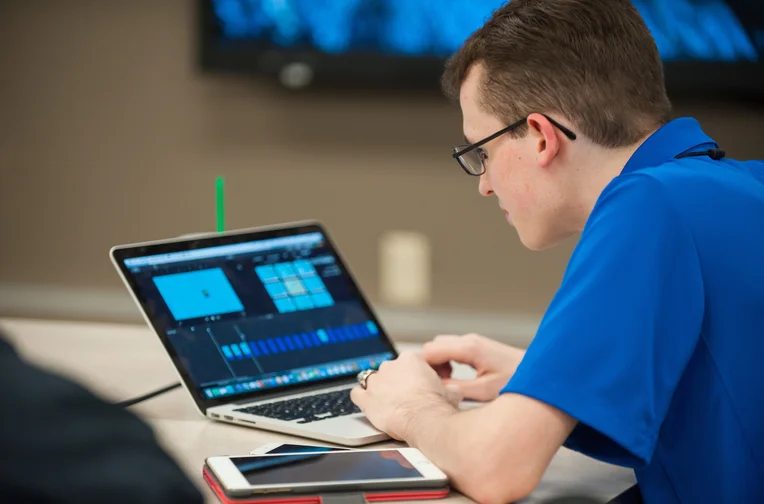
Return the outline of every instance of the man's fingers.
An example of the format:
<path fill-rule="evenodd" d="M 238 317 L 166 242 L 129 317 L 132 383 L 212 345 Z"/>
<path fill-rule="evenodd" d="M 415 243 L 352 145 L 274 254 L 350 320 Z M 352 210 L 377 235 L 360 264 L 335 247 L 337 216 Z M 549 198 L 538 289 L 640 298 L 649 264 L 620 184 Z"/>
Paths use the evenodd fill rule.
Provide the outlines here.
<path fill-rule="evenodd" d="M 360 386 L 356 386 L 351 390 L 350 395 L 351 401 L 359 407 L 363 411 L 365 407 L 365 401 L 366 395 L 364 390 Z"/>
<path fill-rule="evenodd" d="M 444 384 L 448 390 L 452 387 L 459 390 L 463 399 L 470 399 L 483 402 L 490 401 L 497 398 L 497 392 L 495 378 L 491 377 L 483 377 L 471 380 L 444 380 Z"/>
<path fill-rule="evenodd" d="M 437 364 L 432 366 L 433 368 L 441 379 L 446 379 L 451 377 L 452 373 L 452 367 L 450 363 L 445 363 L 441 364 Z"/>
<path fill-rule="evenodd" d="M 381 372 L 382 372 L 383 367 L 391 365 L 389 361 L 387 361 L 382 363 L 377 371 L 373 372 L 372 372 L 367 376 L 366 381 L 366 387 L 367 389 L 372 386 L 374 386 L 372 384 L 376 379 L 376 375 Z"/>
<path fill-rule="evenodd" d="M 478 358 L 477 352 L 476 337 L 471 335 L 463 336 L 443 335 L 435 338 L 434 340 L 423 345 L 422 352 L 423 358 L 433 367 L 454 361 L 475 367 L 475 362 Z"/>
<path fill-rule="evenodd" d="M 461 390 L 461 388 L 453 384 L 445 385 L 446 393 L 446 399 L 452 406 L 457 407 L 463 398 L 463 393 Z"/>
<path fill-rule="evenodd" d="M 350 395 L 352 401 L 363 411 L 367 400 L 367 392 L 359 384 L 352 389 Z M 375 375 L 380 371 L 369 373 L 366 379 L 366 386 L 367 388 L 371 386 L 375 379 Z M 380 366 L 379 370 L 381 370 L 383 366 Z"/>

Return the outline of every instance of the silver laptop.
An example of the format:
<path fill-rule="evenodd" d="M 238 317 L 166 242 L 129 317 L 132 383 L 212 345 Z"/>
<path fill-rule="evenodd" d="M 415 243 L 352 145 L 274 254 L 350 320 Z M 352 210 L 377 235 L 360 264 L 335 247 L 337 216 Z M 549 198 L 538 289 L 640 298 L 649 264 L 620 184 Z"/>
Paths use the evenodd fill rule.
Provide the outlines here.
<path fill-rule="evenodd" d="M 397 357 L 397 353 L 324 228 L 317 222 L 300 222 L 270 227 L 202 235 L 113 247 L 111 259 L 148 322 L 159 337 L 200 412 L 211 419 L 351 446 L 358 446 L 387 439 L 386 435 L 374 428 L 348 398 L 360 370 L 377 367 L 381 362 Z"/>

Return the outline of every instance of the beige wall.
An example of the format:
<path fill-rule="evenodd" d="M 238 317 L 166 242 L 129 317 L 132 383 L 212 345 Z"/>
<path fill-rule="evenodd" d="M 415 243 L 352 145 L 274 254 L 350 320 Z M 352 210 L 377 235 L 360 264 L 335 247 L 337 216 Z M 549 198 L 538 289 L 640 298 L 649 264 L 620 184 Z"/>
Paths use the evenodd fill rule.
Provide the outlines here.
<path fill-rule="evenodd" d="M 229 227 L 245 227 L 302 218 L 325 220 L 367 292 L 377 300 L 377 239 L 388 229 L 414 229 L 428 234 L 434 247 L 434 307 L 539 314 L 554 293 L 573 243 L 550 252 L 532 253 L 523 249 L 492 201 L 479 198 L 474 180 L 464 176 L 448 155 L 451 143 L 460 139 L 460 112 L 435 94 L 289 93 L 254 79 L 203 75 L 195 69 L 193 1 L 189 0 L 141 0 L 122 2 L 95 0 L 3 0 L 0 11 L 0 284 L 105 289 L 122 289 L 106 255 L 110 245 L 214 229 L 214 176 L 227 176 Z M 709 102 L 677 104 L 679 114 L 694 114 L 733 156 L 764 157 L 764 114 L 748 105 Z"/>

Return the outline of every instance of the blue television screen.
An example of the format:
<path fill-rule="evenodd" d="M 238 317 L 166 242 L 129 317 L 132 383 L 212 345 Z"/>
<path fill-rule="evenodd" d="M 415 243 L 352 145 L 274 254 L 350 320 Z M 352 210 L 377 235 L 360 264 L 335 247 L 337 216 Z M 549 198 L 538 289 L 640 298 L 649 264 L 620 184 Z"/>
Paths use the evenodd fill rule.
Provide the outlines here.
<path fill-rule="evenodd" d="M 378 77 L 382 66 L 397 62 L 398 68 L 415 69 L 411 62 L 431 61 L 441 63 L 506 0 L 202 0 L 204 38 L 203 45 L 208 66 L 223 66 L 250 66 L 253 71 L 294 61 L 306 61 L 315 67 L 330 66 L 333 72 L 341 71 L 341 61 L 374 62 Z M 633 0 L 654 37 L 663 60 L 667 63 L 691 63 L 740 64 L 761 69 L 759 63 L 764 51 L 764 26 L 761 0 Z"/>

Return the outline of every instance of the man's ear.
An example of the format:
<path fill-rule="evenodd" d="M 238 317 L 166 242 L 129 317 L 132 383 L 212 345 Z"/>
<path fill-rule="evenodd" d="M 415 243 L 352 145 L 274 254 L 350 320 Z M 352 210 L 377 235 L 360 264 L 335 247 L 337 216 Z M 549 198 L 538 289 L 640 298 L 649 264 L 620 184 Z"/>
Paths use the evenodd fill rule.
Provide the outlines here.
<path fill-rule="evenodd" d="M 527 122 L 529 129 L 529 133 L 537 143 L 537 153 L 539 166 L 545 168 L 549 166 L 558 153 L 561 145 L 557 130 L 548 119 L 541 114 L 537 113 L 529 114 Z"/>

